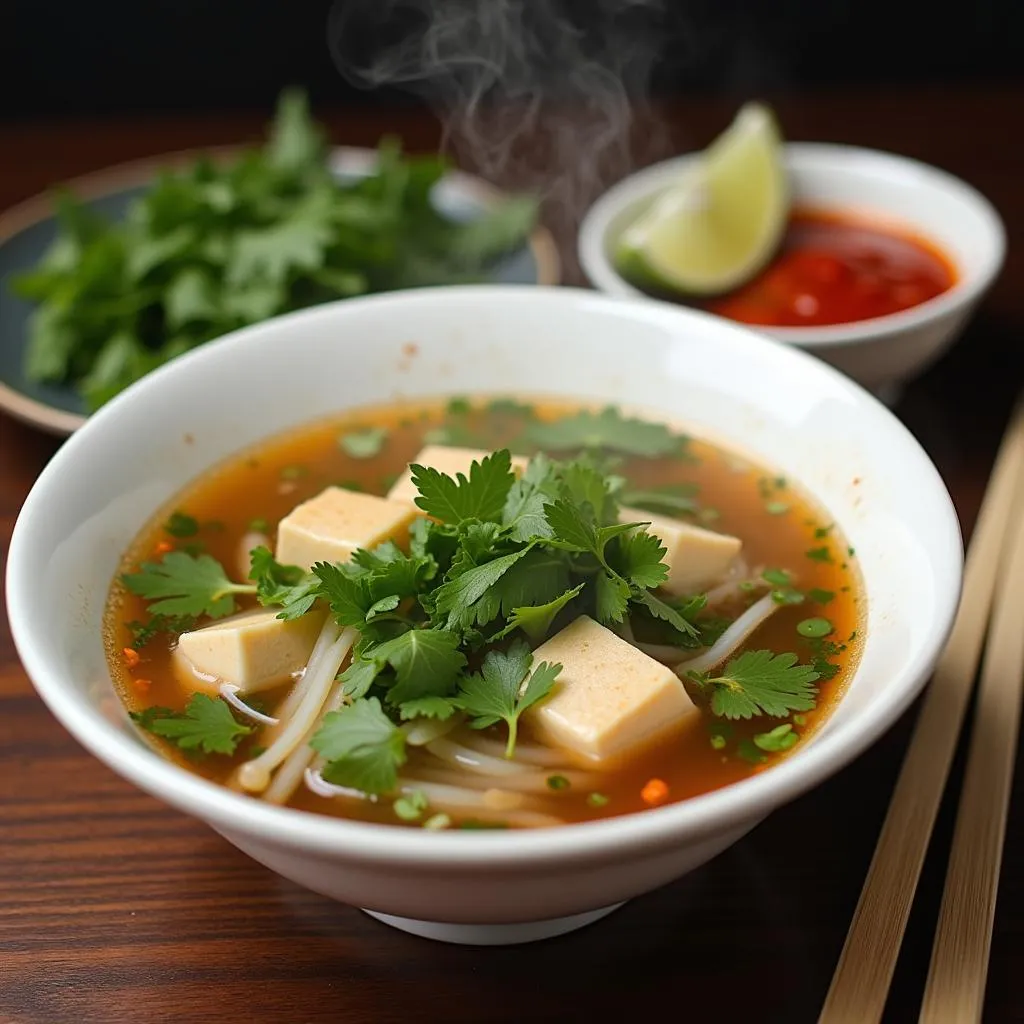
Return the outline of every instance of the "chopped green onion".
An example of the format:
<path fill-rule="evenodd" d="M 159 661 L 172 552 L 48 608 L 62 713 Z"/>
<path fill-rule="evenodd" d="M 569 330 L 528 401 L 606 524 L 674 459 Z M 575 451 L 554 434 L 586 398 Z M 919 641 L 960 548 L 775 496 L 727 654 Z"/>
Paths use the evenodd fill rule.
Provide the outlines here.
<path fill-rule="evenodd" d="M 830 634 L 833 630 L 833 626 L 829 620 L 822 618 L 811 618 L 800 621 L 797 626 L 797 631 L 802 637 L 815 639 L 824 637 Z"/>

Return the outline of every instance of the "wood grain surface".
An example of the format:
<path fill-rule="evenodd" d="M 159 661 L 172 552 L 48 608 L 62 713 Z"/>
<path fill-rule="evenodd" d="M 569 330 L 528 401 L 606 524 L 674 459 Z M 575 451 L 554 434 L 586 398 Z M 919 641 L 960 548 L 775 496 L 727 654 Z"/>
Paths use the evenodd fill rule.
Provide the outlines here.
<path fill-rule="evenodd" d="M 159 1022 L 453 1022 L 653 1018 L 672 1012 L 687 1020 L 809 1022 L 818 1014 L 857 899 L 916 708 L 852 766 L 776 814 L 715 861 L 664 889 L 634 901 L 599 925 L 547 943 L 504 949 L 451 948 L 397 933 L 358 912 L 300 889 L 249 860 L 204 826 L 142 795 L 80 749 L 40 704 L 18 662 L 4 615 L 0 624 L 0 1023 Z M 1024 87 L 996 86 L 966 90 L 886 90 L 774 98 L 788 138 L 856 143 L 913 155 L 963 176 L 993 199 L 1007 223 L 1009 250 L 1004 273 L 957 348 L 907 390 L 896 411 L 930 452 L 952 493 L 966 533 L 970 530 L 1013 395 L 1024 381 L 1024 190 Z M 0 210 L 64 179 L 121 161 L 259 137 L 261 118 L 212 114 L 206 118 L 0 125 Z M 1011 805 L 986 1000 L 986 1021 L 1024 1021 L 1024 877 L 1015 867 L 1024 837 L 1024 808 Z M 886 1021 L 915 1020 L 939 901 L 954 803 L 946 801 L 898 967 Z M 0 416 L 0 548 L 4 559 L 18 508 L 58 442 Z M 439 128 L 430 117 L 407 110 L 326 114 L 335 143 L 372 144 L 383 130 L 400 132 L 414 149 L 435 146 Z M 735 105 L 708 100 L 664 108 L 671 150 L 703 145 L 723 125 Z M 572 209 L 552 216 L 572 281 Z"/>

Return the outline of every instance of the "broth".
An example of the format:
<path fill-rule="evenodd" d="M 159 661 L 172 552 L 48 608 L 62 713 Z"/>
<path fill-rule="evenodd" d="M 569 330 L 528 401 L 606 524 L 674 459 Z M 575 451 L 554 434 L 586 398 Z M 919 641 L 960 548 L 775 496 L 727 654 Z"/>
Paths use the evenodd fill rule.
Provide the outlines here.
<path fill-rule="evenodd" d="M 653 779 L 666 784 L 665 802 L 678 801 L 733 783 L 767 768 L 786 751 L 762 737 L 784 723 L 803 741 L 827 718 L 856 665 L 864 606 L 854 554 L 827 516 L 792 483 L 699 439 L 690 439 L 685 456 L 627 457 L 614 469 L 637 491 L 683 484 L 693 493 L 692 506 L 679 517 L 741 538 L 747 566 L 767 568 L 771 581 L 747 581 L 715 613 L 732 619 L 774 586 L 780 607 L 746 642 L 743 648 L 795 653 L 821 670 L 816 707 L 801 714 L 727 722 L 705 708 L 634 757 L 586 776 L 587 781 L 530 797 L 534 805 L 568 823 L 641 811 L 651 805 L 644 787 Z M 126 574 L 172 550 L 209 554 L 239 580 L 238 549 L 248 531 L 265 532 L 273 543 L 276 524 L 296 506 L 332 485 L 383 495 L 426 442 L 438 442 L 491 450 L 510 445 L 529 455 L 536 447 L 520 441 L 524 427 L 538 420 L 552 422 L 579 412 L 579 405 L 547 403 L 529 406 L 499 401 L 487 403 L 413 403 L 357 411 L 272 438 L 232 458 L 192 483 L 140 533 L 125 556 L 122 569 Z M 146 602 L 117 582 L 112 590 L 106 620 L 106 642 L 111 670 L 128 707 L 137 713 L 155 707 L 182 709 L 191 694 L 172 665 L 173 635 L 161 634 L 139 648 L 132 624 L 147 620 Z M 353 800 L 328 798 L 301 784 L 288 804 L 309 811 L 402 826 L 390 799 Z M 236 769 L 263 743 L 257 726 L 231 757 L 219 754 L 198 758 L 163 739 L 152 739 L 169 758 L 206 778 L 236 788 Z M 380 451 L 367 444 L 354 457 L 339 444 L 340 437 L 367 436 L 367 428 L 379 428 Z M 261 706 L 271 710 L 285 697 L 290 685 L 257 694 Z M 826 619 L 828 636 L 800 636 L 799 625 Z M 504 745 L 507 729 L 501 722 L 477 734 Z M 451 814 L 453 824 L 472 827 L 480 820 Z M 533 742 L 528 725 L 523 727 L 520 743 Z M 485 823 L 502 825 L 501 815 L 489 814 Z M 422 755 L 412 750 L 409 766 L 416 767 Z M 242 597 L 241 607 L 256 607 L 252 597 Z M 791 584 L 771 569 L 791 572 Z M 706 611 L 696 617 L 707 625 L 712 617 Z M 422 825 L 423 815 L 408 824 Z"/>

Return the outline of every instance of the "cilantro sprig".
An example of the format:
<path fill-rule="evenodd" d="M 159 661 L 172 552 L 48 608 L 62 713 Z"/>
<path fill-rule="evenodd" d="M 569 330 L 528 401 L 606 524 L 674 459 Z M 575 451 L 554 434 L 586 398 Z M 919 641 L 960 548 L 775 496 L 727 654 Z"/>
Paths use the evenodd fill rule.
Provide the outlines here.
<path fill-rule="evenodd" d="M 320 728 L 311 740 L 311 746 L 326 760 L 321 775 L 327 782 L 360 790 L 371 795 L 391 792 L 397 784 L 397 773 L 407 759 L 404 734 L 388 717 L 376 697 L 359 700 L 348 706 L 326 715 Z"/>
<path fill-rule="evenodd" d="M 585 450 L 611 451 L 626 455 L 645 457 L 683 456 L 687 454 L 688 438 L 674 433 L 663 424 L 624 416 L 612 405 L 596 413 L 588 410 L 550 422 L 535 422 L 528 431 L 529 440 L 544 450 L 552 452 L 577 452 Z"/>
<path fill-rule="evenodd" d="M 236 610 L 236 595 L 257 593 L 257 584 L 234 583 L 228 578 L 222 565 L 210 556 L 203 554 L 194 556 L 177 550 L 166 554 L 160 563 L 143 562 L 137 573 L 123 575 L 122 579 L 128 590 L 148 600 L 150 614 L 168 616 L 207 616 L 216 618 L 231 614 Z"/>
<path fill-rule="evenodd" d="M 509 197 L 467 221 L 448 217 L 433 203 L 433 189 L 448 169 L 444 160 L 434 156 L 403 157 L 396 139 L 382 141 L 371 173 L 341 180 L 331 172 L 327 134 L 311 120 L 304 94 L 291 90 L 282 93 L 266 144 L 228 161 L 200 157 L 180 169 L 163 171 L 120 221 L 111 222 L 66 192 L 56 198 L 58 237 L 36 266 L 11 282 L 14 293 L 37 305 L 30 323 L 25 372 L 30 381 L 71 384 L 92 411 L 148 372 L 211 339 L 282 312 L 335 299 L 420 285 L 461 283 L 483 279 L 493 261 L 522 243 L 535 223 L 538 204 L 530 197 Z M 353 457 L 371 457 L 377 442 L 365 437 L 346 448 Z"/>
<path fill-rule="evenodd" d="M 560 664 L 540 663 L 534 667 L 532 654 L 528 645 L 520 640 L 511 645 L 507 651 L 492 650 L 484 657 L 480 672 L 466 677 L 461 684 L 458 695 L 452 703 L 470 716 L 471 728 L 484 729 L 503 720 L 509 728 L 505 757 L 512 758 L 517 739 L 518 723 L 521 714 L 550 693 L 562 668 Z"/>
<path fill-rule="evenodd" d="M 224 701 L 201 693 L 194 693 L 183 711 L 177 712 L 165 707 L 155 706 L 131 714 L 132 720 L 151 733 L 175 743 L 180 749 L 193 754 L 212 754 L 233 755 L 240 741 L 253 732 L 253 727 L 237 721 Z"/>
<path fill-rule="evenodd" d="M 796 654 L 788 652 L 776 654 L 769 650 L 745 651 L 730 661 L 717 673 L 688 673 L 688 678 L 709 697 L 711 710 L 716 715 L 731 719 L 747 719 L 760 715 L 783 717 L 794 711 L 806 711 L 814 708 L 817 690 L 813 685 L 820 676 L 812 667 L 798 664 Z"/>

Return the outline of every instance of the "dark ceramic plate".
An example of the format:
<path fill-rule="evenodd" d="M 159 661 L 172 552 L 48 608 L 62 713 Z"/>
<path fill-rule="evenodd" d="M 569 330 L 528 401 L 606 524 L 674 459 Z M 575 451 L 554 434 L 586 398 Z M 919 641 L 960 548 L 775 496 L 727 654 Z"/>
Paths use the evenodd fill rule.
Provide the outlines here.
<path fill-rule="evenodd" d="M 25 378 L 23 367 L 32 304 L 12 295 L 8 280 L 35 265 L 57 235 L 50 196 L 42 194 L 0 214 L 0 409 L 57 436 L 70 434 L 85 422 L 86 412 L 79 395 L 70 387 L 35 383 Z M 188 153 L 125 164 L 65 183 L 66 188 L 111 220 L 120 218 L 134 199 L 145 192 L 159 169 L 187 162 L 198 154 Z M 539 228 L 522 248 L 508 255 L 492 269 L 492 282 L 523 284 L 558 284 L 560 272 L 557 251 L 547 230 Z M 435 196 L 439 207 L 451 217 L 471 218 L 500 194 L 482 180 L 454 171 L 442 181 Z M 375 159 L 375 151 L 342 147 L 332 151 L 332 168 L 340 179 L 359 177 L 370 172 Z"/>

